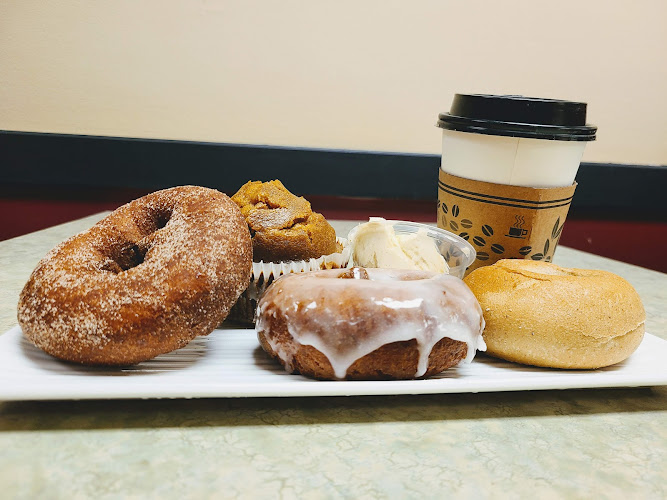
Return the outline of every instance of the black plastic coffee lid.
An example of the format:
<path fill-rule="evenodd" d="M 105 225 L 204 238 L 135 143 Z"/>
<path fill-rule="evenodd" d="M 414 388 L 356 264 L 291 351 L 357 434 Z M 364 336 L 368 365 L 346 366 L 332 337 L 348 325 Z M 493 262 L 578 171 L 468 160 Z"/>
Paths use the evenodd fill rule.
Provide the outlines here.
<path fill-rule="evenodd" d="M 437 126 L 444 129 L 481 134 L 568 141 L 595 141 L 597 127 L 586 123 L 586 103 L 510 95 L 456 94 L 449 113 L 440 113 Z"/>

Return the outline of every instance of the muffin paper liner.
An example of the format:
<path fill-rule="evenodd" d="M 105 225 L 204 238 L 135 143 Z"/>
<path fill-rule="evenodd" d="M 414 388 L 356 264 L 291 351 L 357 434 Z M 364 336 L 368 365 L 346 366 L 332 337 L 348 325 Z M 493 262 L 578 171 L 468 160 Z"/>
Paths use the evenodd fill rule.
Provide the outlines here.
<path fill-rule="evenodd" d="M 253 262 L 251 279 L 248 287 L 232 308 L 226 320 L 252 325 L 255 321 L 255 313 L 258 302 L 264 292 L 273 281 L 286 274 L 307 272 L 328 269 L 346 268 L 351 264 L 350 249 L 346 238 L 337 238 L 337 243 L 342 246 L 342 251 L 317 258 L 312 258 L 308 260 L 275 262 Z"/>

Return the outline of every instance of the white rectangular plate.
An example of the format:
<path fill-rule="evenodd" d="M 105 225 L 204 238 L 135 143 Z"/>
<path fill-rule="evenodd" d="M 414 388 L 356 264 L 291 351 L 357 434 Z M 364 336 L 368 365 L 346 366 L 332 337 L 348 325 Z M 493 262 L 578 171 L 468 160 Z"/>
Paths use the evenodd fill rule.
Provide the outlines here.
<path fill-rule="evenodd" d="M 458 366 L 427 380 L 385 381 L 318 381 L 288 374 L 259 348 L 254 330 L 216 330 L 207 337 L 197 338 L 184 348 L 129 368 L 115 369 L 78 366 L 58 361 L 33 346 L 24 337 L 18 326 L 0 336 L 0 400 L 57 400 L 147 398 L 196 398 L 382 395 L 482 392 L 667 385 L 667 342 L 648 333 L 637 351 L 626 361 L 614 366 L 593 371 L 568 371 L 530 367 L 501 361 L 485 356 L 478 356 L 471 364 Z"/>

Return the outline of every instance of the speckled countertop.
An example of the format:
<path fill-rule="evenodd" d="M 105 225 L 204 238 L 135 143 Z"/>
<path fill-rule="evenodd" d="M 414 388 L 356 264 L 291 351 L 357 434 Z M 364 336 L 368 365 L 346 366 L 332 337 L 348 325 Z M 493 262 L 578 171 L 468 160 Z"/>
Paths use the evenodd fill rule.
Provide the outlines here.
<path fill-rule="evenodd" d="M 667 498 L 667 387 L 632 389 L 608 389 L 411 396 L 179 400 L 138 400 L 59 402 L 0 402 L 0 498 L 405 498 Z M 53 245 L 93 223 L 100 216 L 94 216 L 0 243 L 0 333 L 16 325 L 15 312 L 18 294 L 35 264 Z M 606 269 L 625 277 L 639 291 L 647 311 L 647 331 L 667 339 L 667 275 L 561 247 L 554 260 L 563 266 Z M 335 221 L 338 234 L 346 234 L 353 223 Z"/>

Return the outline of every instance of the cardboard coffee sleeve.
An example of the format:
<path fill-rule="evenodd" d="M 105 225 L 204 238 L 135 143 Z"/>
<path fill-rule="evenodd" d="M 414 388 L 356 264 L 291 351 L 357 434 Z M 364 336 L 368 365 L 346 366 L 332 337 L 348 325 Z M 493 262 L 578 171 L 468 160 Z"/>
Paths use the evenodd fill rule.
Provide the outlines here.
<path fill-rule="evenodd" d="M 470 242 L 477 252 L 476 261 L 468 268 L 469 272 L 479 267 L 492 264 L 498 260 L 506 258 L 515 258 L 552 261 L 576 187 L 576 183 L 565 187 L 537 188 L 497 184 L 468 179 L 452 175 L 439 170 L 437 226 L 456 234 Z"/>

